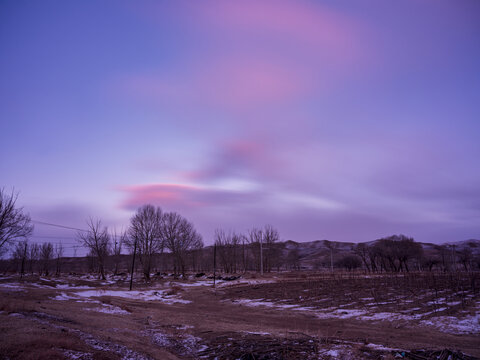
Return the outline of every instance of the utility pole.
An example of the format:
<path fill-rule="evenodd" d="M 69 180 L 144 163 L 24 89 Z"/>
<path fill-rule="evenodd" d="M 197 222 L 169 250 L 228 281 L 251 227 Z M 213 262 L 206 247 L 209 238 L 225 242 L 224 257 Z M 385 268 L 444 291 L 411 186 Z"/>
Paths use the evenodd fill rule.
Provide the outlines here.
<path fill-rule="evenodd" d="M 130 287 L 129 289 L 131 292 L 133 283 L 133 278 L 135 262 L 136 248 L 137 244 L 137 240 L 135 237 L 134 243 L 134 247 L 133 258 L 131 272 Z"/>
<path fill-rule="evenodd" d="M 263 234 L 261 234 L 260 239 L 260 262 L 261 272 L 261 276 L 263 276 L 263 244 L 262 246 L 263 240 Z"/>
<path fill-rule="evenodd" d="M 245 238 L 243 238 L 243 271 L 244 275 L 246 271 L 246 264 L 245 243 Z"/>
<path fill-rule="evenodd" d="M 21 268 L 21 278 L 22 278 L 24 273 L 24 269 L 25 261 L 27 253 L 27 242 L 25 242 L 24 252 L 23 252 Z"/>

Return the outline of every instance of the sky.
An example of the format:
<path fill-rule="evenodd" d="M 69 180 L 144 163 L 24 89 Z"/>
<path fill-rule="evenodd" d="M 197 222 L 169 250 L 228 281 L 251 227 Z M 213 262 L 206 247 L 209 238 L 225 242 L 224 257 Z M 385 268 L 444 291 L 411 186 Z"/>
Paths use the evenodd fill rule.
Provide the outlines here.
<path fill-rule="evenodd" d="M 248 228 L 270 224 L 278 229 L 282 240 L 309 241 L 320 239 L 359 242 L 402 233 L 421 241 L 439 243 L 480 237 L 480 2 L 475 0 L 335 1 L 280 0 L 204 1 L 39 1 L 7 0 L 0 1 L 0 187 L 19 192 L 18 204 L 36 221 L 83 228 L 88 217 L 100 218 L 109 228 L 125 229 L 137 208 L 150 202 L 166 211 L 177 211 L 194 223 L 208 245 L 216 228 L 245 232 Z M 36 223 L 33 241 L 56 239 L 75 244 L 73 231 Z"/>

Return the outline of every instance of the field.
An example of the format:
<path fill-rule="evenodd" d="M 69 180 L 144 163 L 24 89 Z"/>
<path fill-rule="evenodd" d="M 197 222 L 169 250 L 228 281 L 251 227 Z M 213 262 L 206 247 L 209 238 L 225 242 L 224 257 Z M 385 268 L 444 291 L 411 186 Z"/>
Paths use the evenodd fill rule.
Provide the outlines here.
<path fill-rule="evenodd" d="M 299 273 L 272 273 L 262 277 L 252 273 L 231 281 L 219 280 L 214 289 L 213 280 L 203 276 L 180 280 L 167 275 L 155 277 L 147 284 L 139 278 L 134 281 L 134 291 L 128 291 L 127 276 L 111 276 L 105 281 L 86 275 L 65 275 L 60 277 L 4 276 L 0 278 L 0 359 L 31 359 L 48 358 L 81 359 L 382 359 L 406 358 L 411 359 L 471 359 L 480 357 L 480 300 L 478 296 L 479 275 L 475 273 L 426 273 L 390 275 Z"/>

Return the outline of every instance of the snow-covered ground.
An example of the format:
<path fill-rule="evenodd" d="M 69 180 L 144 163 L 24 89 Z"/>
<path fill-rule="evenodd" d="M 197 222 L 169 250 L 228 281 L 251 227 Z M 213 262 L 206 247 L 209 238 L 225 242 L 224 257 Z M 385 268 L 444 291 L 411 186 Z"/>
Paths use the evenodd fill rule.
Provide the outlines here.
<path fill-rule="evenodd" d="M 172 304 L 177 303 L 186 304 L 191 303 L 191 301 L 182 299 L 174 295 L 166 295 L 167 290 L 152 290 L 138 291 L 134 290 L 130 291 L 126 290 L 89 290 L 85 291 L 75 292 L 74 294 L 79 297 L 87 297 L 85 298 L 108 296 L 126 298 L 137 300 L 150 301 L 159 301 L 168 304 Z"/>
<path fill-rule="evenodd" d="M 74 285 L 67 282 L 59 281 L 55 281 L 43 279 L 39 279 L 43 282 L 42 283 L 34 282 L 26 282 L 22 283 L 16 282 L 4 283 L 0 283 L 0 288 L 4 289 L 8 289 L 18 291 L 22 291 L 28 288 L 35 287 L 33 288 L 56 289 L 61 289 L 65 290 L 72 289 L 78 290 L 83 289 L 96 289 L 92 286 L 80 285 Z"/>
<path fill-rule="evenodd" d="M 87 310 L 93 311 L 110 314 L 122 314 L 122 315 L 126 314 L 130 314 L 130 312 L 122 309 L 116 306 L 111 305 L 107 304 L 102 304 L 102 306 L 100 307 L 91 308 L 87 308 Z"/>
<path fill-rule="evenodd" d="M 297 305 L 276 303 L 262 299 L 241 299 L 239 300 L 226 300 L 236 304 L 254 307 L 260 306 L 272 308 L 280 310 L 288 309 L 296 311 L 308 312 L 320 319 L 338 318 L 339 319 L 354 319 L 364 321 L 400 321 L 419 322 L 420 326 L 433 327 L 440 331 L 455 334 L 475 334 L 480 333 L 480 318 L 479 303 L 476 304 L 477 311 L 476 315 L 465 315 L 461 317 L 445 316 L 433 316 L 447 309 L 447 307 L 438 308 L 434 311 L 414 314 L 406 314 L 390 312 L 376 312 L 374 307 L 367 309 L 348 309 L 331 307 L 323 309 L 318 309 Z M 418 308 L 412 309 L 419 310 Z"/>
<path fill-rule="evenodd" d="M 453 334 L 475 334 L 480 333 L 480 314 L 478 313 L 473 316 L 469 315 L 465 317 L 460 319 L 456 317 L 448 316 L 441 316 L 435 317 L 425 320 L 420 321 L 420 324 L 424 326 L 429 326 L 437 328 L 440 331 Z"/>
<path fill-rule="evenodd" d="M 379 305 L 389 305 L 391 301 L 373 302 L 372 296 L 359 299 L 368 302 L 359 308 L 357 303 L 351 303 L 322 309 L 294 304 L 289 304 L 282 301 L 273 301 L 262 299 L 247 299 L 225 300 L 240 305 L 254 307 L 260 306 L 283 310 L 307 312 L 321 319 L 335 318 L 342 319 L 356 319 L 362 321 L 403 321 L 422 326 L 434 328 L 445 333 L 460 334 L 480 334 L 480 303 L 476 302 L 475 313 L 462 312 L 458 316 L 443 316 L 450 314 L 443 312 L 451 307 L 458 306 L 461 302 L 452 298 L 443 297 L 424 303 L 430 307 L 429 311 L 420 312 L 421 308 L 417 307 L 409 308 L 400 312 L 390 312 L 380 311 Z M 0 283 L 0 288 L 9 291 L 23 291 L 29 288 L 40 288 L 57 289 L 62 291 L 50 299 L 61 301 L 74 300 L 72 301 L 94 304 L 102 304 L 97 298 L 104 296 L 124 298 L 135 300 L 160 302 L 166 304 L 187 304 L 192 302 L 184 299 L 177 295 L 168 295 L 168 291 L 172 288 L 177 287 L 187 288 L 192 287 L 209 287 L 213 286 L 213 280 L 207 279 L 184 281 L 172 281 L 163 283 L 162 289 L 128 291 L 117 289 L 99 289 L 93 286 L 83 285 L 75 286 L 73 281 L 69 279 L 52 279 L 41 277 L 38 282 L 6 282 Z M 220 280 L 215 283 L 219 287 L 243 284 L 253 285 L 257 284 L 274 283 L 276 279 L 240 279 L 230 281 Z M 101 307 L 91 308 L 89 310 L 115 314 L 128 314 L 128 311 L 103 304 Z M 112 279 L 100 283 L 97 279 L 83 277 L 80 279 L 92 281 L 92 285 L 113 285 L 118 280 Z"/>
<path fill-rule="evenodd" d="M 130 291 L 124 290 L 88 290 L 86 291 L 81 291 L 71 292 L 68 294 L 64 292 L 52 298 L 52 300 L 74 300 L 78 302 L 95 302 L 92 298 L 107 296 L 126 298 L 137 300 L 161 302 L 167 304 L 186 304 L 191 303 L 191 301 L 182 299 L 174 295 L 167 295 L 165 290 Z"/>

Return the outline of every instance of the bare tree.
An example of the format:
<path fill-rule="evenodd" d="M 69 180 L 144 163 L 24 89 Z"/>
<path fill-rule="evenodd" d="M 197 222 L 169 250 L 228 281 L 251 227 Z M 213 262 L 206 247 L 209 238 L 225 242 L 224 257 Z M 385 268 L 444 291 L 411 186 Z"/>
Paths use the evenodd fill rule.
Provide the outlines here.
<path fill-rule="evenodd" d="M 262 245 L 263 237 L 263 233 L 261 229 L 256 228 L 252 228 L 248 233 L 248 241 L 250 245 L 251 253 L 253 259 L 253 263 L 254 268 L 258 271 L 263 271 L 263 253 L 262 255 L 263 250 Z"/>
<path fill-rule="evenodd" d="M 0 257 L 4 254 L 13 241 L 18 240 L 27 239 L 33 231 L 33 227 L 29 215 L 23 213 L 23 208 L 16 208 L 16 201 L 19 196 L 12 191 L 11 194 L 7 194 L 4 189 L 0 189 Z"/>
<path fill-rule="evenodd" d="M 399 262 L 399 271 L 405 271 L 409 272 L 408 262 L 413 259 L 420 259 L 423 255 L 423 249 L 421 244 L 415 242 L 413 238 L 408 237 L 404 235 L 401 235 L 396 238 L 395 247 L 396 255 Z"/>
<path fill-rule="evenodd" d="M 89 231 L 79 231 L 77 235 L 79 240 L 83 245 L 89 249 L 91 254 L 96 258 L 98 266 L 98 270 L 100 275 L 103 280 L 105 280 L 105 261 L 110 251 L 110 237 L 108 233 L 108 228 L 103 226 L 100 220 L 93 220 L 91 217 L 87 222 L 87 224 Z"/>
<path fill-rule="evenodd" d="M 29 269 L 32 275 L 34 272 L 34 268 L 36 263 L 39 259 L 40 253 L 40 248 L 39 244 L 35 243 L 34 243 L 30 245 L 29 252 Z"/>
<path fill-rule="evenodd" d="M 63 245 L 60 243 L 55 245 L 56 266 L 56 274 L 57 276 L 60 275 L 61 271 L 61 259 L 63 255 L 64 251 Z"/>
<path fill-rule="evenodd" d="M 122 232 L 121 236 L 117 236 L 116 230 L 114 230 L 114 234 L 112 235 L 113 239 L 113 249 L 114 271 L 114 275 L 117 275 L 118 273 L 119 264 L 122 250 L 122 246 L 125 241 L 127 237 L 127 236 L 126 232 Z"/>
<path fill-rule="evenodd" d="M 50 243 L 43 243 L 40 249 L 40 257 L 42 261 L 43 274 L 44 272 L 45 276 L 49 276 L 50 261 L 53 255 L 53 245 Z"/>
<path fill-rule="evenodd" d="M 427 268 L 430 272 L 432 271 L 434 266 L 436 267 L 437 266 L 440 264 L 441 264 L 441 259 L 439 256 L 431 255 L 427 255 L 429 256 L 424 256 L 422 259 L 422 266 L 423 268 Z"/>
<path fill-rule="evenodd" d="M 15 247 L 13 254 L 13 258 L 15 261 L 20 263 L 20 276 L 23 277 L 25 270 L 26 263 L 28 256 L 29 253 L 28 248 L 29 250 L 28 242 L 27 240 L 23 240 L 25 241 L 18 242 Z"/>
<path fill-rule="evenodd" d="M 471 264 L 473 257 L 473 253 L 471 249 L 466 247 L 458 251 L 459 260 L 464 267 L 464 270 L 467 271 Z"/>
<path fill-rule="evenodd" d="M 125 238 L 126 245 L 133 251 L 136 247 L 143 270 L 144 276 L 146 280 L 150 280 L 150 273 L 152 268 L 152 264 L 155 254 L 163 250 L 163 242 L 160 235 L 160 229 L 163 213 L 160 207 L 155 208 L 153 205 L 145 205 L 138 209 L 135 215 L 132 217 L 130 227 L 128 230 L 128 238 Z"/>
<path fill-rule="evenodd" d="M 264 257 L 263 261 L 264 271 L 270 272 L 273 265 L 278 260 L 279 254 L 279 249 L 274 244 L 279 240 L 280 236 L 278 231 L 270 225 L 265 225 L 263 232 L 263 257 Z"/>
<path fill-rule="evenodd" d="M 236 272 L 236 255 L 238 242 L 238 238 L 235 234 L 231 232 L 227 232 L 221 229 L 215 229 L 214 239 L 220 265 L 225 273 L 231 273 Z"/>
<path fill-rule="evenodd" d="M 368 259 L 368 246 L 364 243 L 360 243 L 356 245 L 354 249 L 354 253 L 359 256 L 362 260 L 362 261 L 368 272 L 372 271 L 371 270 L 370 265 Z"/>
<path fill-rule="evenodd" d="M 174 264 L 174 272 L 176 276 L 180 272 L 185 276 L 186 255 L 188 251 L 202 247 L 203 247 L 203 242 L 201 236 L 196 231 L 192 223 L 175 212 L 164 213 L 162 218 L 161 235 L 166 248 L 172 253 Z"/>
<path fill-rule="evenodd" d="M 203 251 L 202 253 L 203 246 L 203 242 L 198 242 L 192 246 L 189 252 L 190 253 L 191 265 L 191 269 L 194 271 L 199 271 L 202 269 L 203 263 L 202 265 L 203 255 Z"/>
<path fill-rule="evenodd" d="M 421 245 L 415 242 L 413 238 L 410 238 L 404 235 L 392 235 L 392 236 L 380 239 L 373 245 L 373 249 L 380 262 L 380 268 L 389 271 L 397 272 L 404 271 L 409 271 L 408 262 L 413 259 L 420 259 L 423 255 L 423 249 Z"/>

